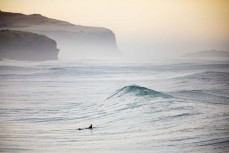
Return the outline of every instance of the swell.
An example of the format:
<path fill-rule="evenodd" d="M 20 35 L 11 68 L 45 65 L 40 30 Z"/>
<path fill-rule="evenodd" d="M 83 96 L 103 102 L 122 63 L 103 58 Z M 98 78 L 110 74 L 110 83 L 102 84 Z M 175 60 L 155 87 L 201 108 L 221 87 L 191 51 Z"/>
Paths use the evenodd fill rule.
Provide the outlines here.
<path fill-rule="evenodd" d="M 180 79 L 184 78 L 189 79 L 204 79 L 202 80 L 215 78 L 224 79 L 228 79 L 229 77 L 229 72 L 212 71 L 204 71 L 206 72 L 195 73 L 180 77 L 174 78 L 176 79 Z"/>
<path fill-rule="evenodd" d="M 227 96 L 228 92 L 229 91 L 213 90 L 177 90 L 179 91 L 171 92 L 173 95 L 182 99 L 187 99 L 191 100 L 198 101 L 206 103 L 219 104 L 229 105 L 229 97 Z"/>
<path fill-rule="evenodd" d="M 119 97 L 130 96 L 134 97 L 132 96 L 141 97 L 147 97 L 145 96 L 153 98 L 157 97 L 166 98 L 172 98 L 172 96 L 164 93 L 160 92 L 144 87 L 143 87 L 136 85 L 131 85 L 129 86 L 125 86 L 120 89 L 116 90 L 112 95 L 107 98 L 108 99 L 116 98 Z"/>

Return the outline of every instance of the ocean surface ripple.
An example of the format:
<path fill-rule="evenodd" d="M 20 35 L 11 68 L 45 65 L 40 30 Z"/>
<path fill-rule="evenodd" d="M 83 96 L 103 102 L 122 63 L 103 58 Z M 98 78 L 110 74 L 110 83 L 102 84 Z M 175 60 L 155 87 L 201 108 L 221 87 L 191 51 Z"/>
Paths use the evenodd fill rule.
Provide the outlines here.
<path fill-rule="evenodd" d="M 127 63 L 104 63 L 96 61 L 68 62 L 61 61 L 55 62 L 30 63 L 24 62 L 0 62 L 0 95 L 1 99 L 0 116 L 0 152 L 106 152 L 156 152 L 160 153 L 167 152 L 210 152 L 214 153 L 221 152 L 229 152 L 229 99 L 229 63 L 181 63 L 171 64 Z M 87 127 L 93 123 L 93 130 L 76 130 L 80 128 Z"/>

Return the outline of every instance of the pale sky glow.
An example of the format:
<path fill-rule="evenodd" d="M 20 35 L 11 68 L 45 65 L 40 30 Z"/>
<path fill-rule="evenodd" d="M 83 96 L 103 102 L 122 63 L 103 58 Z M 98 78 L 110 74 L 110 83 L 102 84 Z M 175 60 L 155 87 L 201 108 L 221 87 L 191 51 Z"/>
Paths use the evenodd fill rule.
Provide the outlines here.
<path fill-rule="evenodd" d="M 129 53 L 134 52 L 137 54 L 147 53 L 151 52 L 156 54 L 161 53 L 171 54 L 176 53 L 181 54 L 181 52 L 194 51 L 211 48 L 229 50 L 228 44 L 229 44 L 229 0 L 54 0 L 0 0 L 0 9 L 4 11 L 17 12 L 28 14 L 38 13 L 48 17 L 67 21 L 79 25 L 106 27 L 112 30 L 116 34 L 118 45 L 120 49 Z"/>

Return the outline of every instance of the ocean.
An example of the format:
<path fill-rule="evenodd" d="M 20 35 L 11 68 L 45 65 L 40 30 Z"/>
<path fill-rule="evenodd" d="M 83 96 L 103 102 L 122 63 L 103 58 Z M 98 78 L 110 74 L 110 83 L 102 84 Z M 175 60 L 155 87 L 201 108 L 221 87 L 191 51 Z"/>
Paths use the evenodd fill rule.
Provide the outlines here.
<path fill-rule="evenodd" d="M 188 153 L 229 153 L 229 61 L 203 61 L 199 60 L 193 61 L 189 60 L 153 61 L 149 62 L 84 60 L 68 61 L 59 60 L 60 61 L 33 62 L 0 61 L 0 152 L 9 153 L 62 153 L 66 152 L 71 153 L 75 152 L 84 153 L 115 153 L 119 152 L 132 153 L 177 153 L 181 152 Z M 77 130 L 88 126 L 93 123 L 93 129 Z"/>

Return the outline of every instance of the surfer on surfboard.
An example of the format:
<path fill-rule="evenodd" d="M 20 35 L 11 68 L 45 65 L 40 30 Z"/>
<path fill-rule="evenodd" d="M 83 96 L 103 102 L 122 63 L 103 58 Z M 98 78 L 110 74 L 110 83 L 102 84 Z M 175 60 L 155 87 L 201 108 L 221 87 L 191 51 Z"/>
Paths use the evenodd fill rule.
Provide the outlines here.
<path fill-rule="evenodd" d="M 93 128 L 92 123 L 89 127 L 85 128 L 78 128 L 78 130 L 88 129 L 92 130 Z"/>

